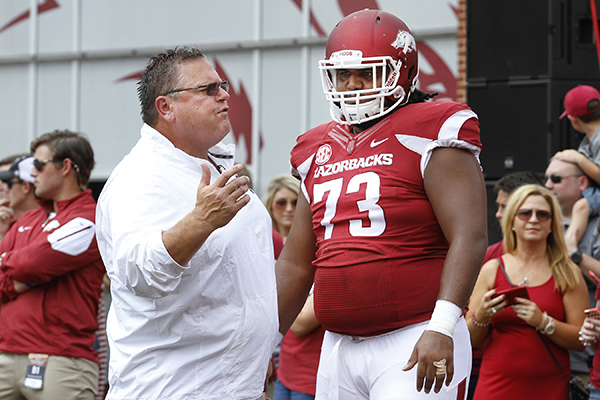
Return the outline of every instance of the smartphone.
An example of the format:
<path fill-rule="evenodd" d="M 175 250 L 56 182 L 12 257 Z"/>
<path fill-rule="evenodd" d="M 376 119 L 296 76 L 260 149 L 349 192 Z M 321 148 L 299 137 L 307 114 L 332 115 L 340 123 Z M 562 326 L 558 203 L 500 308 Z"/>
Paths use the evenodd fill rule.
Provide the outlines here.
<path fill-rule="evenodd" d="M 598 309 L 596 308 L 592 308 L 590 309 L 586 309 L 584 312 L 586 317 L 592 318 L 595 319 L 600 319 L 600 313 Z"/>
<path fill-rule="evenodd" d="M 516 304 L 515 297 L 525 298 L 529 299 L 527 288 L 523 286 L 518 286 L 520 287 L 515 287 L 503 290 L 496 291 L 497 296 L 504 294 L 506 296 L 505 300 L 507 301 L 507 305 L 510 306 Z"/>

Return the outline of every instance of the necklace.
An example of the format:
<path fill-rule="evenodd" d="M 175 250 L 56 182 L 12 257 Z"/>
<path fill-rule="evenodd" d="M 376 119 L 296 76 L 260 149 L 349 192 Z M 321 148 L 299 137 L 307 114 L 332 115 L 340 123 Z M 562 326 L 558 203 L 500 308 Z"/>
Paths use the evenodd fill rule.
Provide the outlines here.
<path fill-rule="evenodd" d="M 528 282 L 528 278 L 540 267 L 545 260 L 545 256 L 532 271 L 527 274 L 524 278 L 518 285 L 519 286 L 527 286 Z M 522 269 L 520 260 L 516 257 L 515 257 L 517 260 L 519 264 L 519 268 L 522 274 L 523 273 L 524 274 Z"/>

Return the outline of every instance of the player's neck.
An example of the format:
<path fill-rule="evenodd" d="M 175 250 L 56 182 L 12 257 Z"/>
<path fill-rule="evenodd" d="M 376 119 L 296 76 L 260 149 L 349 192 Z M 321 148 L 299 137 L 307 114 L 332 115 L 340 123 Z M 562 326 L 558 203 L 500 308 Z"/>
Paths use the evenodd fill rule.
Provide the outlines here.
<path fill-rule="evenodd" d="M 360 124 L 352 125 L 351 128 L 350 133 L 354 134 L 355 135 L 359 134 L 370 128 L 379 122 L 383 117 L 382 117 Z"/>
<path fill-rule="evenodd" d="M 387 114 L 373 120 L 371 120 L 361 124 L 351 125 L 350 133 L 355 134 L 355 135 L 361 133 L 366 130 L 370 128 L 379 122 L 383 119 L 396 112 L 400 107 L 398 107 L 392 110 Z"/>

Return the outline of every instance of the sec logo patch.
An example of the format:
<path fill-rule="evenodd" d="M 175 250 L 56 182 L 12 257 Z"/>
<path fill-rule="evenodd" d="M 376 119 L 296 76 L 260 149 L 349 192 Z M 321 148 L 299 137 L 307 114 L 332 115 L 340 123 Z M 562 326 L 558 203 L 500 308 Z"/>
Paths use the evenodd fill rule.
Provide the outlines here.
<path fill-rule="evenodd" d="M 329 161 L 330 158 L 332 154 L 332 149 L 330 145 L 326 144 L 324 144 L 317 151 L 315 160 L 316 164 L 321 165 L 322 165 Z"/>

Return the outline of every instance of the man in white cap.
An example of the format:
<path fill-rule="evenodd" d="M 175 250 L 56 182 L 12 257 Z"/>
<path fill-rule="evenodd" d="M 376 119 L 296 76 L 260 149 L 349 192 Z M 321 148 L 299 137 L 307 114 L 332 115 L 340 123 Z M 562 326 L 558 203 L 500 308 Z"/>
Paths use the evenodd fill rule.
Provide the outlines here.
<path fill-rule="evenodd" d="M 29 156 L 21 156 L 14 161 L 8 170 L 4 171 L 0 171 L 0 180 L 6 185 L 8 192 L 8 206 L 0 206 L 0 239 L 2 239 L 12 224 L 25 212 L 39 207 L 35 193 L 34 180 L 30 173 L 33 168 L 33 157 Z"/>

